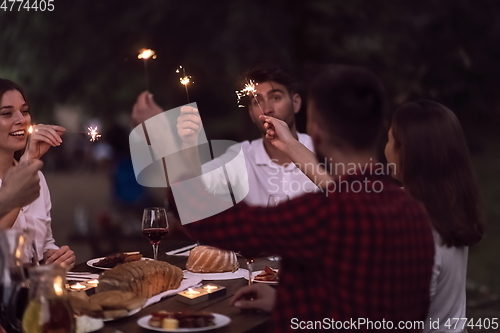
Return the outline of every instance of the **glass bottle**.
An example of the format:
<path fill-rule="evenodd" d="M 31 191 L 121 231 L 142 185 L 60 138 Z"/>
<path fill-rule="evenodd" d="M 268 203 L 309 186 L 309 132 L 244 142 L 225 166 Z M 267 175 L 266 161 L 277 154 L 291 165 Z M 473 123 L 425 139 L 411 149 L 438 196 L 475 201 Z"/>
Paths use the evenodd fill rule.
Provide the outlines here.
<path fill-rule="evenodd" d="M 29 302 L 22 320 L 22 329 L 23 333 L 75 333 L 75 320 L 70 306 L 67 297 L 65 286 L 65 278 L 66 272 L 65 268 L 59 265 L 52 264 L 33 267 L 29 269 L 30 279 L 30 283 Z"/>
<path fill-rule="evenodd" d="M 29 242 L 28 233 L 11 229 L 9 230 L 0 230 L 0 325 L 9 333 L 17 333 L 21 332 L 21 321 L 23 314 L 28 302 L 28 284 L 25 275 L 23 259 L 25 256 L 26 249 Z"/>

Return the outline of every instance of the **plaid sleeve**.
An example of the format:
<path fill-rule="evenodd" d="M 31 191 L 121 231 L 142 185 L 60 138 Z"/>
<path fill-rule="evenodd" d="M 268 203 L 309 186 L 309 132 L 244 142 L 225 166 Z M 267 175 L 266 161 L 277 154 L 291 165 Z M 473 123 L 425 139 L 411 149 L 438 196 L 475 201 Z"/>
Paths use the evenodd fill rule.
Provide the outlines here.
<path fill-rule="evenodd" d="M 326 212 L 325 198 L 323 194 L 316 193 L 303 196 L 271 208 L 263 207 L 251 207 L 242 202 L 223 212 L 196 222 L 184 225 L 188 232 L 197 240 L 222 248 L 238 251 L 243 250 L 257 255 L 263 252 L 294 258 L 311 259 L 315 258 L 323 251 L 327 233 L 325 229 L 329 227 L 327 218 L 332 212 L 332 207 Z M 181 196 L 176 196 L 176 200 L 193 200 L 193 195 L 188 195 L 197 188 L 190 188 Z M 212 204 L 208 201 L 201 202 L 191 202 L 192 207 L 199 207 Z M 204 190 L 198 187 L 197 191 Z"/>

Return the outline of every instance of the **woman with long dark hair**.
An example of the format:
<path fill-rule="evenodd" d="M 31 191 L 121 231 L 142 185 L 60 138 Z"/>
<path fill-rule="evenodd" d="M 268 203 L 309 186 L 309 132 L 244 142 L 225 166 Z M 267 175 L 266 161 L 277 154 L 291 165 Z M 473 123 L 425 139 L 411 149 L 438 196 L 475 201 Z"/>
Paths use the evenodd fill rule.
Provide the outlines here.
<path fill-rule="evenodd" d="M 0 179 L 4 179 L 13 165 L 19 163 L 13 158 L 16 152 L 25 150 L 21 159 L 27 163 L 31 160 L 39 159 L 51 147 L 60 145 L 62 141 L 61 136 L 65 131 L 61 126 L 37 124 L 34 128 L 32 134 L 28 136 L 28 130 L 31 124 L 30 106 L 21 87 L 9 80 L 0 79 Z M 45 263 L 60 263 L 72 267 L 75 262 L 74 252 L 67 246 L 60 247 L 56 246 L 52 235 L 50 211 L 51 207 L 50 195 L 43 173 L 37 172 L 40 179 L 40 196 L 27 206 L 15 208 L 0 219 L 0 228 L 28 230 L 30 236 L 33 240 L 33 246 L 28 258 L 23 258 L 27 261 L 33 261 L 34 258 Z"/>
<path fill-rule="evenodd" d="M 405 191 L 421 202 L 426 208 L 433 228 L 436 247 L 435 260 L 431 285 L 431 303 L 428 317 L 434 320 L 439 318 L 440 326 L 439 330 L 430 329 L 428 321 L 425 332 L 444 331 L 450 332 L 462 330 L 463 321 L 458 323 L 455 329 L 447 329 L 445 323 L 455 326 L 455 318 L 465 318 L 465 293 L 468 247 L 476 244 L 481 240 L 483 233 L 483 225 L 479 201 L 479 196 L 464 135 L 458 120 L 452 111 L 438 103 L 425 100 L 406 104 L 399 108 L 393 116 L 385 153 L 388 162 L 396 166 L 392 171 L 392 176 L 402 182 Z"/>

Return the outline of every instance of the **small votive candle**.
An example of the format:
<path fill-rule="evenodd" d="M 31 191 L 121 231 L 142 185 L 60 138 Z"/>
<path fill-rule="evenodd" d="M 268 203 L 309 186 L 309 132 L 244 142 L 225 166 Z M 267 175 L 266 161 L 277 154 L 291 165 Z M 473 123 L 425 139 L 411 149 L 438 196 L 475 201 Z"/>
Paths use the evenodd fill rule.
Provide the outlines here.
<path fill-rule="evenodd" d="M 84 290 L 89 289 L 89 287 L 79 283 L 77 283 L 75 284 L 70 286 L 71 289 L 76 290 Z"/>
<path fill-rule="evenodd" d="M 214 285 L 207 285 L 203 286 L 203 289 L 207 291 L 209 293 L 216 291 L 216 290 L 220 288 L 219 287 Z"/>
<path fill-rule="evenodd" d="M 188 288 L 188 290 L 185 290 L 178 293 L 179 297 L 178 300 L 184 303 L 191 305 L 206 301 L 208 301 L 224 295 L 226 294 L 226 288 L 224 287 L 211 284 L 207 284 L 209 285 L 204 285 L 200 287 Z"/>
<path fill-rule="evenodd" d="M 188 288 L 188 290 L 184 292 L 185 296 L 188 297 L 192 298 L 196 297 L 200 295 L 200 291 L 195 290 L 191 288 Z"/>
<path fill-rule="evenodd" d="M 97 287 L 99 283 L 99 280 L 95 279 L 87 281 L 86 280 L 86 284 L 90 286 L 91 287 Z"/>

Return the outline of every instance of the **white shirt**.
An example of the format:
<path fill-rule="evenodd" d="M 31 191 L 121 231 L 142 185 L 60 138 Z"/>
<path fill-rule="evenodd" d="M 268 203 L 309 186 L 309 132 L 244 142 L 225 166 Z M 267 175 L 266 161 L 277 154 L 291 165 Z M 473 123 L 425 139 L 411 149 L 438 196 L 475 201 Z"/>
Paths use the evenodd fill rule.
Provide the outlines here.
<path fill-rule="evenodd" d="M 430 290 L 431 298 L 429 313 L 426 320 L 426 326 L 424 332 L 463 332 L 464 320 L 459 320 L 454 330 L 455 322 L 454 318 L 466 318 L 466 277 L 468 253 L 468 247 L 449 247 L 441 244 L 441 238 L 438 233 L 433 230 L 435 245 L 435 256 Z M 439 317 L 439 327 L 430 327 L 429 317 L 434 323 Z M 451 328 L 446 327 L 445 324 L 451 325 Z"/>
<path fill-rule="evenodd" d="M 16 230 L 27 230 L 29 235 L 30 239 L 34 240 L 38 258 L 38 260 L 42 260 L 44 252 L 49 249 L 58 249 L 59 247 L 55 245 L 54 239 L 52 235 L 50 209 L 51 211 L 51 203 L 49 190 L 45 179 L 42 173 L 39 170 L 38 174 L 40 179 L 40 196 L 30 204 L 22 208 L 19 213 L 18 216 L 11 229 Z M 33 253 L 31 243 L 26 249 L 25 247 L 26 253 L 23 262 L 29 262 L 33 257 Z"/>
<path fill-rule="evenodd" d="M 219 196 L 230 196 L 225 175 L 220 167 L 224 165 L 237 203 L 242 200 L 249 205 L 258 206 L 267 206 L 270 194 L 287 194 L 291 199 L 310 192 L 315 192 L 320 189 L 293 163 L 287 164 L 282 166 L 275 163 L 271 160 L 264 147 L 263 138 L 250 142 L 246 141 L 233 145 L 227 149 L 226 153 L 217 158 L 202 165 L 202 179 L 208 190 Z M 310 150 L 314 152 L 311 138 L 305 134 L 298 133 L 298 140 Z M 242 153 L 244 157 L 244 163 L 242 158 L 233 158 L 237 155 Z"/>

